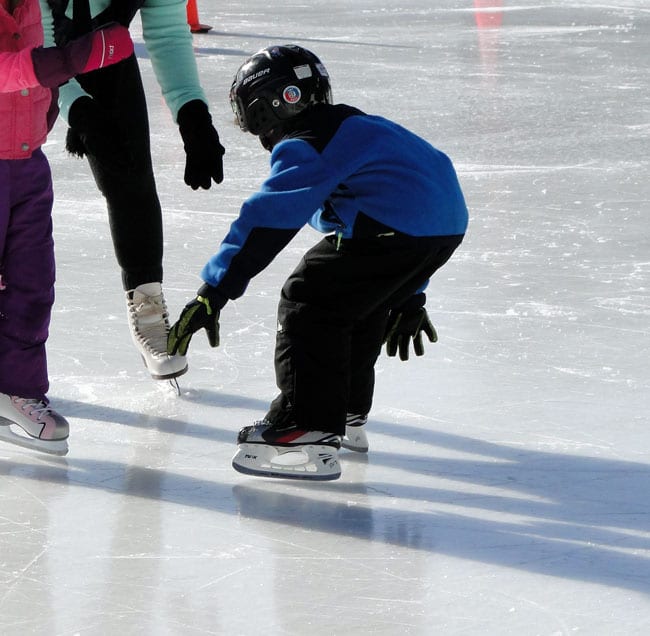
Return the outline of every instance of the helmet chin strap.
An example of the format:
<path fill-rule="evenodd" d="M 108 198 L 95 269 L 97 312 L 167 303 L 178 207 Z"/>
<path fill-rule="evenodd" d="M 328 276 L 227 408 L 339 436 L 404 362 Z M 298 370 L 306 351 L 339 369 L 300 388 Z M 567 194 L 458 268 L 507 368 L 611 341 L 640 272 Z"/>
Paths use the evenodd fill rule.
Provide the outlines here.
<path fill-rule="evenodd" d="M 271 152 L 274 146 L 277 141 L 274 142 L 271 136 L 272 130 L 264 134 L 259 135 L 259 139 L 262 145 L 267 151 Z"/>
<path fill-rule="evenodd" d="M 279 141 L 285 137 L 288 126 L 290 130 L 292 120 L 287 120 L 287 126 L 280 124 L 262 134 L 259 135 L 260 142 L 264 148 L 270 152 Z"/>

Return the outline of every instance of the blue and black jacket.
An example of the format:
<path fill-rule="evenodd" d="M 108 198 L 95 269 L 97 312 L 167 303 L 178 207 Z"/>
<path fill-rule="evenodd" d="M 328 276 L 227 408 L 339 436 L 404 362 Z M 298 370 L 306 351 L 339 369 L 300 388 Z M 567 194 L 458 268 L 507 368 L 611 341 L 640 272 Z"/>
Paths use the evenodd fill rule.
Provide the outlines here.
<path fill-rule="evenodd" d="M 368 115 L 350 106 L 320 104 L 311 108 L 272 149 L 270 174 L 259 190 L 243 203 L 238 217 L 232 224 L 218 251 L 202 269 L 202 278 L 226 298 L 233 299 L 243 294 L 251 278 L 264 269 L 306 223 L 323 233 L 335 233 L 342 239 L 353 239 L 393 232 L 415 237 L 463 236 L 468 225 L 468 212 L 454 168 L 449 158 L 420 137 L 387 119 Z"/>

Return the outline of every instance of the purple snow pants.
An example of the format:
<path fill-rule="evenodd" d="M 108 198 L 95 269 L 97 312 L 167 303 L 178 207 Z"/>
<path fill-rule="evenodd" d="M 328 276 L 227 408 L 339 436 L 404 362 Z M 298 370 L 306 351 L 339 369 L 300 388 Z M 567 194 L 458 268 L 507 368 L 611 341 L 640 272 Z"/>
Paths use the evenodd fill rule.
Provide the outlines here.
<path fill-rule="evenodd" d="M 52 182 L 49 164 L 40 148 L 27 160 L 0 160 L 0 392 L 23 397 L 44 399 L 49 387 L 45 347 L 54 297 L 55 264 L 51 214 L 53 201 Z"/>

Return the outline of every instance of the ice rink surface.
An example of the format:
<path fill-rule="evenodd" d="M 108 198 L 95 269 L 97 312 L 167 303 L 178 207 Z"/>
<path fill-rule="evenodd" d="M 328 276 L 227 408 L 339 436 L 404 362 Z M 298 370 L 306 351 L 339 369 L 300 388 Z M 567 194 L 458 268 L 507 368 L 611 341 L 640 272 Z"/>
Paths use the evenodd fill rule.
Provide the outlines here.
<path fill-rule="evenodd" d="M 235 71 L 248 55 L 269 44 L 297 42 L 317 52 L 331 73 L 335 99 L 405 124 L 453 157 L 472 217 L 464 245 L 429 285 L 428 308 L 441 340 L 408 364 L 382 356 L 378 364 L 376 399 L 368 427 L 371 447 L 367 457 L 341 451 L 341 480 L 318 484 L 244 477 L 230 468 L 238 428 L 262 416 L 275 393 L 273 362 L 276 305 L 281 282 L 319 235 L 306 228 L 250 287 L 247 295 L 222 311 L 222 347 L 212 350 L 201 332 L 190 350 L 190 370 L 181 380 L 181 395 L 149 378 L 129 340 L 125 304 L 104 208 L 85 163 L 65 156 L 63 123 L 58 122 L 46 148 L 54 173 L 58 283 L 49 347 L 52 402 L 71 422 L 70 453 L 60 460 L 6 444 L 0 446 L 0 632 L 3 636 L 198 635 L 254 636 L 405 635 L 629 636 L 650 634 L 650 383 L 649 379 L 650 9 L 647 0 L 514 2 L 445 0 L 268 2 L 199 0 L 200 18 L 214 29 L 193 38 L 199 67 L 226 153 L 226 181 L 208 192 L 193 192 L 183 184 L 182 143 L 153 76 L 138 22 L 133 30 L 148 92 L 157 180 L 166 220 L 165 291 L 174 318 L 199 286 L 199 270 L 224 236 L 244 197 L 253 192 L 268 171 L 268 156 L 255 139 L 236 129 L 226 96 Z"/>

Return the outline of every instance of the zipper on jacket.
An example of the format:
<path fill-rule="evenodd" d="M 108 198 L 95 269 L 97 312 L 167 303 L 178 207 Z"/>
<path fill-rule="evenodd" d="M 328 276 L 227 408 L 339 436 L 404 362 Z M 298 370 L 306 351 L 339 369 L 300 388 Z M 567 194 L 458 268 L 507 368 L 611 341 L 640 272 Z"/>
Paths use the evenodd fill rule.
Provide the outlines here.
<path fill-rule="evenodd" d="M 338 229 L 335 234 L 336 236 L 336 243 L 335 245 L 336 251 L 339 251 L 341 245 L 343 233 L 343 229 Z"/>

